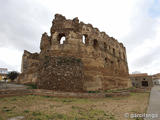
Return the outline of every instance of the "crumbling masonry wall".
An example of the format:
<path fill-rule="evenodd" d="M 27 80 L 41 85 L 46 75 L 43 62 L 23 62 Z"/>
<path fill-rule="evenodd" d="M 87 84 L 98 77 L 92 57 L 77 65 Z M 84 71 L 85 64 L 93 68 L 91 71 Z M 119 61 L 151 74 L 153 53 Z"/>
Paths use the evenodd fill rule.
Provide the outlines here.
<path fill-rule="evenodd" d="M 64 91 L 79 91 L 102 90 L 118 88 L 126 88 L 131 86 L 131 82 L 129 78 L 127 61 L 126 50 L 122 43 L 120 43 L 115 39 L 113 37 L 109 37 L 105 32 L 100 32 L 97 28 L 93 28 L 92 24 L 84 24 L 83 22 L 79 22 L 78 18 L 74 18 L 73 20 L 67 19 L 63 15 L 56 14 L 54 19 L 52 23 L 52 26 L 50 31 L 51 35 L 49 37 L 46 32 L 42 35 L 40 47 L 42 51 L 38 54 L 33 54 L 29 53 L 29 54 L 25 51 L 23 56 L 22 65 L 22 70 L 21 81 L 26 81 L 29 76 L 33 75 L 36 80 L 33 80 L 38 83 L 39 88 L 50 89 Z M 62 64 L 58 64 L 59 59 L 63 60 Z M 71 61 L 66 63 L 63 61 Z M 79 61 L 81 62 L 74 62 Z"/>
<path fill-rule="evenodd" d="M 25 50 L 24 51 L 24 55 L 23 53 L 22 59 L 21 72 L 23 72 L 19 75 L 18 80 L 20 82 L 25 84 L 26 83 L 36 83 L 38 75 L 39 61 L 40 63 L 39 58 L 39 54 L 37 53 L 31 53 Z"/>
<path fill-rule="evenodd" d="M 77 59 L 73 57 L 54 57 L 46 56 L 46 58 L 42 61 L 41 62 L 39 73 L 39 79 L 38 84 L 39 88 L 44 89 L 53 89 L 59 91 L 63 90 L 64 91 L 83 91 L 84 76 L 83 71 L 83 65 L 80 59 Z"/>

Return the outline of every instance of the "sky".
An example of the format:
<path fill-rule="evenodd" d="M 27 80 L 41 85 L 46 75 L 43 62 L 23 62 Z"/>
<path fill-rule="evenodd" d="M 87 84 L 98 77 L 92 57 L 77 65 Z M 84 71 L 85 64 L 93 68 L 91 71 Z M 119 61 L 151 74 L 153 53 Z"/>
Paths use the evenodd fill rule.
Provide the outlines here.
<path fill-rule="evenodd" d="M 71 19 L 78 17 L 80 21 L 82 21 L 85 23 L 91 23 L 95 27 L 99 28 L 100 31 L 104 31 L 110 36 L 116 38 L 120 42 L 122 42 L 125 46 L 127 51 L 127 55 L 129 70 L 130 73 L 137 71 L 144 73 L 153 74 L 160 72 L 160 0 L 78 0 L 26 0 L 0 0 L 0 60 L 0 68 L 7 68 L 10 70 L 15 70 L 20 72 L 21 68 L 21 62 L 24 49 L 33 52 L 40 52 L 40 43 L 41 35 L 45 32 L 50 33 L 50 28 L 55 14 L 58 13 L 64 15 L 66 18 Z"/>

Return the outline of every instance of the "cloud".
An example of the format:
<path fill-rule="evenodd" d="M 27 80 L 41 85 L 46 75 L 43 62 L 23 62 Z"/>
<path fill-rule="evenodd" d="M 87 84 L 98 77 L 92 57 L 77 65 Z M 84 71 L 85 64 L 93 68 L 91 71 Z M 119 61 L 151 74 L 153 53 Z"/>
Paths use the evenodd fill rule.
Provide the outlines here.
<path fill-rule="evenodd" d="M 134 62 L 134 65 L 137 67 L 144 67 L 152 63 L 154 59 L 155 60 L 158 60 L 156 59 L 160 58 L 159 49 L 160 51 L 160 46 L 159 46 L 155 48 L 154 48 L 147 53 L 149 54 L 145 54 L 143 55 Z"/>
<path fill-rule="evenodd" d="M 143 44 L 143 43 L 146 39 L 150 39 L 154 37 L 156 33 L 155 28 L 157 24 L 156 19 L 155 19 L 151 17 L 150 16 L 148 11 L 150 8 L 150 7 L 153 3 L 148 0 L 149 1 L 144 1 L 140 3 L 138 8 L 136 10 L 135 8 L 135 13 L 133 14 L 131 19 L 130 22 L 130 26 L 131 30 L 127 32 L 129 33 L 123 38 L 125 43 L 128 48 L 127 50 L 130 52 L 131 51 L 138 46 L 142 44 Z"/>
<path fill-rule="evenodd" d="M 43 5 L 40 4 L 36 2 L 34 2 L 30 0 L 25 0 L 23 1 L 19 0 L 13 1 L 15 0 L 6 0 L 4 1 L 0 1 L 0 5 L 1 9 L 0 14 L 0 21 L 1 25 L 0 30 L 0 67 L 6 67 L 10 69 L 11 70 L 15 70 L 20 71 L 22 54 L 24 50 L 28 50 L 32 52 L 39 52 L 40 50 L 39 48 L 41 36 L 46 30 L 49 30 L 48 26 L 52 23 L 50 22 L 52 21 L 48 22 L 50 18 L 50 12 L 46 9 L 44 9 Z M 14 55 L 13 57 L 13 53 L 14 51 Z"/>
<path fill-rule="evenodd" d="M 125 44 L 127 51 L 128 61 L 130 72 L 137 71 L 153 73 L 160 72 L 160 70 L 157 66 L 157 64 L 160 64 L 160 57 L 158 54 L 160 44 L 159 40 L 160 36 L 159 34 L 160 32 L 159 27 L 160 29 L 160 9 L 159 11 L 160 2 L 155 0 L 119 0 L 121 1 L 113 0 L 112 1 L 106 0 L 100 0 L 102 1 L 94 0 L 90 1 L 84 0 L 79 1 L 71 0 L 56 0 L 52 1 L 48 0 L 22 0 L 7 0 L 3 1 L 1 0 L 0 3 L 1 10 L 0 13 L 0 21 L 1 25 L 0 30 L 0 48 L 6 48 L 5 51 L 0 53 L 0 65 L 5 65 L 10 68 L 20 71 L 21 59 L 21 55 L 24 49 L 28 50 L 32 52 L 40 52 L 39 47 L 41 35 L 42 33 L 47 32 L 49 33 L 53 18 L 54 18 L 54 14 L 58 13 L 62 14 L 71 19 L 78 16 L 80 20 L 86 23 L 91 23 L 95 27 L 99 28 L 101 31 L 105 31 L 108 35 L 112 36 Z M 11 50 L 18 54 L 17 59 L 13 59 Z M 8 55 L 7 60 L 2 58 L 2 55 L 5 59 L 4 54 Z M 8 50 L 9 52 L 5 52 Z M 18 65 L 17 61 L 18 58 Z"/>
<path fill-rule="evenodd" d="M 39 5 L 34 2 L 24 0 L 23 2 L 19 0 L 15 1 L 11 0 L 11 1 L 4 2 L 6 1 L 1 2 L 1 8 L 2 10 L 0 12 L 0 24 L 1 22 L 0 35 L 1 41 L 0 46 L 8 46 L 13 47 L 22 51 L 22 50 L 27 49 L 31 51 L 35 51 L 39 50 L 39 46 L 41 35 L 44 32 L 45 26 L 48 22 L 47 20 L 49 12 L 45 9 L 41 9 L 42 5 Z"/>
<path fill-rule="evenodd" d="M 17 48 L 17 50 L 12 48 L 7 48 L 1 47 L 0 50 L 0 68 L 6 68 L 6 67 L 10 70 L 15 70 L 20 71 L 21 63 L 22 53 L 24 52 L 20 52 Z"/>
<path fill-rule="evenodd" d="M 158 0 L 153 0 L 152 3 L 152 4 L 149 10 L 149 13 L 151 17 L 156 17 L 160 15 L 160 1 Z"/>
<path fill-rule="evenodd" d="M 160 46 L 160 40 L 159 42 L 160 36 L 160 20 L 156 18 L 153 26 L 151 26 L 153 30 L 149 31 L 154 35 L 152 35 L 149 37 L 144 38 L 141 40 L 140 40 L 139 44 L 133 43 L 132 46 L 133 48 L 128 51 L 128 60 L 131 71 L 137 70 L 143 72 L 147 72 L 151 74 L 152 73 L 156 73 L 160 71 L 160 69 L 158 65 L 160 64 L 160 56 L 159 52 Z M 142 29 L 141 29 L 142 31 L 144 30 Z M 126 46 L 129 47 L 129 46 L 130 45 Z M 146 35 L 147 37 L 147 32 Z"/>

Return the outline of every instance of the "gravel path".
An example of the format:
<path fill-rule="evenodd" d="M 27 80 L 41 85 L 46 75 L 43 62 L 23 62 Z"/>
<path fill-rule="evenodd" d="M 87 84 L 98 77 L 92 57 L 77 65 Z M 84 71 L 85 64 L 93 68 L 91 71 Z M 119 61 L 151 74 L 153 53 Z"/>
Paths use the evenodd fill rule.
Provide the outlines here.
<path fill-rule="evenodd" d="M 152 114 L 152 116 L 156 117 L 154 118 L 147 118 L 144 120 L 160 120 L 160 86 L 154 86 L 151 91 L 150 96 L 149 104 L 147 112 L 147 114 Z"/>
<path fill-rule="evenodd" d="M 5 89 L 27 89 L 29 87 L 27 86 L 18 84 L 8 83 L 7 82 L 7 86 L 4 82 L 0 82 L 0 90 Z"/>

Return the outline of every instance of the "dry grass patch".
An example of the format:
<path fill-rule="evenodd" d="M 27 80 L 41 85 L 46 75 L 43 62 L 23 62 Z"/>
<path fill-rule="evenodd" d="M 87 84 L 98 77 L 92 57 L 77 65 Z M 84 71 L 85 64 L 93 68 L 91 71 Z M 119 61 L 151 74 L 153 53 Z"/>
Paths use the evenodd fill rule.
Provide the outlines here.
<path fill-rule="evenodd" d="M 0 120 L 6 120 L 11 117 L 20 116 L 25 116 L 25 120 L 129 120 L 126 118 L 124 118 L 124 113 L 142 113 L 146 112 L 146 107 L 147 109 L 148 103 L 149 93 L 132 93 L 131 96 L 125 97 L 112 97 L 108 98 L 90 99 L 67 98 L 59 98 L 43 96 L 37 96 L 31 95 L 19 97 L 12 97 L 0 98 Z"/>

